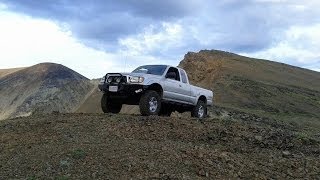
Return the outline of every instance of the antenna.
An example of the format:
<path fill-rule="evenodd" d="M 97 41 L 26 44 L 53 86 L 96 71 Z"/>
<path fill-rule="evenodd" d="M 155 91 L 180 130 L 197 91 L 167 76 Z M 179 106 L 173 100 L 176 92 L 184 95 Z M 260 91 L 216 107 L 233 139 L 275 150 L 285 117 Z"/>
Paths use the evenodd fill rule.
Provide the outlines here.
<path fill-rule="evenodd" d="M 127 51 L 126 49 L 125 53 L 124 57 L 125 55 L 124 60 L 124 67 L 123 68 L 125 69 L 123 70 L 125 74 L 126 70 L 127 64 L 128 53 L 128 49 Z"/>
<path fill-rule="evenodd" d="M 127 63 L 128 53 L 128 49 L 126 52 L 125 63 L 125 68 L 124 66 L 125 69 L 125 73 L 126 71 Z"/>

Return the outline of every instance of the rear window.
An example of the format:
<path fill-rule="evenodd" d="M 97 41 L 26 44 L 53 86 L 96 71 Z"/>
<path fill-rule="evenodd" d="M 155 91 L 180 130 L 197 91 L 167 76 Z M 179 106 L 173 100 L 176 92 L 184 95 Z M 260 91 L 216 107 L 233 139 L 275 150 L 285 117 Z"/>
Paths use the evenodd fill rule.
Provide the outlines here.
<path fill-rule="evenodd" d="M 181 79 L 183 83 L 187 83 L 187 76 L 184 70 L 180 70 L 181 74 Z"/>

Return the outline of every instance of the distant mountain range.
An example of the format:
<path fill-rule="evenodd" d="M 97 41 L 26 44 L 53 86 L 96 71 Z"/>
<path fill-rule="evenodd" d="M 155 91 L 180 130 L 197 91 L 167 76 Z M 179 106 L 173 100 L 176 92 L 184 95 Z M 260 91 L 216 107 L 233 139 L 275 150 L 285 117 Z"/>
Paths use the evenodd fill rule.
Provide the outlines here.
<path fill-rule="evenodd" d="M 180 62 L 179 66 L 185 69 L 189 75 L 191 83 L 206 88 L 213 90 L 215 94 L 215 104 L 222 107 L 233 108 L 239 110 L 271 116 L 302 117 L 309 117 L 312 119 L 320 119 L 320 73 L 313 71 L 267 60 L 255 59 L 246 57 L 231 53 L 214 50 L 203 50 L 197 53 L 190 52 L 185 55 L 184 59 Z M 31 67 L 5 70 L 0 70 L 0 95 L 1 99 L 0 108 L 0 119 L 22 116 L 28 115 L 32 113 L 49 113 L 54 111 L 65 112 L 102 113 L 100 106 L 100 99 L 102 95 L 97 88 L 98 80 L 90 80 L 70 69 L 59 64 L 43 63 Z M 124 113 L 138 113 L 138 107 L 127 106 L 121 111 Z"/>
<path fill-rule="evenodd" d="M 27 116 L 33 113 L 50 113 L 55 111 L 60 112 L 74 112 L 83 102 L 94 87 L 90 80 L 76 72 L 62 65 L 50 63 L 42 63 L 34 66 L 24 68 L 4 70 L 0 70 L 0 95 L 1 99 L 0 106 L 0 119 L 22 116 Z"/>

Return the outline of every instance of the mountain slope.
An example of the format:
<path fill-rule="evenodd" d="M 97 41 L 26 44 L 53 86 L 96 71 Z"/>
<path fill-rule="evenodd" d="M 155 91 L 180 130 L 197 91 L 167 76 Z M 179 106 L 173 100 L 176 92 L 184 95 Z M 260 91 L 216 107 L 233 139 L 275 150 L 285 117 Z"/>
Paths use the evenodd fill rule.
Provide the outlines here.
<path fill-rule="evenodd" d="M 12 117 L 29 115 L 32 113 L 46 113 L 54 111 L 65 112 L 74 112 L 82 102 L 87 94 L 92 88 L 93 86 L 88 79 L 72 70 L 59 64 L 47 63 L 42 63 L 12 73 L 2 77 L 0 80 L 0 97 L 2 98 L 0 104 L 0 119 L 3 119 Z"/>
<path fill-rule="evenodd" d="M 275 62 L 245 57 L 230 53 L 213 50 L 211 51 L 205 50 L 198 53 L 188 53 L 179 65 L 186 70 L 192 83 L 206 88 L 211 89 L 215 92 L 215 101 L 217 105 L 240 108 L 273 113 L 302 114 L 313 116 L 320 116 L 320 73 L 313 71 Z"/>
<path fill-rule="evenodd" d="M 13 68 L 9 69 L 0 69 L 0 78 L 3 78 L 5 76 L 20 70 L 25 69 L 23 68 Z"/>

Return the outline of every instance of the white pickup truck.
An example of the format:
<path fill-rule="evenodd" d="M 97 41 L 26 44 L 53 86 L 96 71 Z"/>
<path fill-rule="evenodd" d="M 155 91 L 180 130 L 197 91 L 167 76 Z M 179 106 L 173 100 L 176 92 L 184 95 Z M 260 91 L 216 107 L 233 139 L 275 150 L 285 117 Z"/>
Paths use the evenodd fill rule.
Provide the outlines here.
<path fill-rule="evenodd" d="M 144 66 L 140 66 L 131 73 L 108 73 L 102 78 L 98 86 L 100 90 L 104 93 L 101 102 L 101 106 L 104 113 L 119 113 L 122 107 L 122 104 L 139 105 L 140 113 L 145 116 L 152 115 L 170 116 L 172 112 L 177 111 L 181 113 L 184 112 L 191 111 L 191 117 L 205 118 L 207 114 L 207 106 L 211 106 L 213 103 L 213 91 L 190 85 L 186 72 L 183 69 L 167 65 L 146 65 Z"/>

